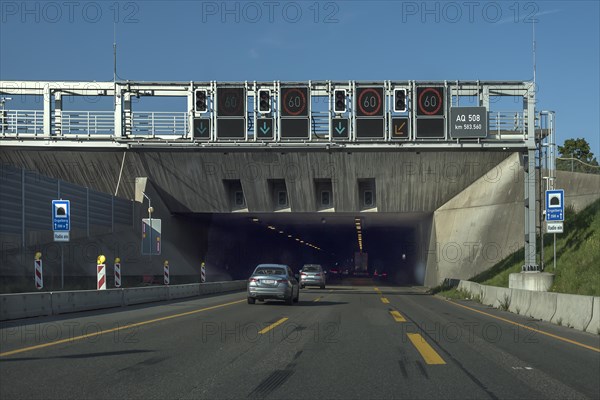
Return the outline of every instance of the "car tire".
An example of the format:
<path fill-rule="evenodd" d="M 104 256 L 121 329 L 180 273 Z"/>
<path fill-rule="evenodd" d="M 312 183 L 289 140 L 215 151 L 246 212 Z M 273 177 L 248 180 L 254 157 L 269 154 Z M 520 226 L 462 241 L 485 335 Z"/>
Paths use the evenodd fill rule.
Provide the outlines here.
<path fill-rule="evenodd" d="M 256 300 L 255 298 L 249 297 L 247 299 L 248 304 L 255 304 Z"/>
<path fill-rule="evenodd" d="M 299 301 L 299 289 L 298 292 L 295 298 L 294 297 L 294 302 L 298 303 Z"/>

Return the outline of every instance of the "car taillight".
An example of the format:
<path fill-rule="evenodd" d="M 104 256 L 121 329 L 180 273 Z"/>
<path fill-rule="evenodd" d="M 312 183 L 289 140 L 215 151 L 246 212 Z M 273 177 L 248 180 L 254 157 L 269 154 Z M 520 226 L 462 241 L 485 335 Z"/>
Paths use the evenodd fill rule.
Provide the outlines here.
<path fill-rule="evenodd" d="M 249 282 L 256 282 L 259 281 L 255 278 L 249 278 Z"/>
<path fill-rule="evenodd" d="M 387 275 L 387 273 L 383 273 L 382 276 L 386 277 Z"/>
<path fill-rule="evenodd" d="M 307 274 L 303 272 L 301 272 L 301 276 L 306 276 Z"/>
<path fill-rule="evenodd" d="M 316 273 L 315 276 L 321 276 L 321 274 L 320 273 Z"/>

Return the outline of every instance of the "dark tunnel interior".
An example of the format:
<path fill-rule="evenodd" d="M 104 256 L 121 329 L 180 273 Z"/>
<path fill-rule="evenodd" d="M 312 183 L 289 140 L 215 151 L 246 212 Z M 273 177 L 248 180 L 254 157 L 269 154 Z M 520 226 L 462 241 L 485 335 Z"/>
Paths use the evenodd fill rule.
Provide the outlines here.
<path fill-rule="evenodd" d="M 424 279 L 428 239 L 432 215 L 423 213 L 388 214 L 294 213 L 234 214 L 196 214 L 189 219 L 208 227 L 206 262 L 207 266 L 235 279 L 247 279 L 259 263 L 281 263 L 289 265 L 295 271 L 299 271 L 304 264 L 313 263 L 321 264 L 328 272 L 328 279 L 332 281 L 338 277 L 365 275 L 372 277 L 376 274 L 379 278 L 393 284 L 422 284 Z M 355 254 L 361 252 L 360 243 L 363 253 L 367 253 L 366 262 L 355 262 Z"/>

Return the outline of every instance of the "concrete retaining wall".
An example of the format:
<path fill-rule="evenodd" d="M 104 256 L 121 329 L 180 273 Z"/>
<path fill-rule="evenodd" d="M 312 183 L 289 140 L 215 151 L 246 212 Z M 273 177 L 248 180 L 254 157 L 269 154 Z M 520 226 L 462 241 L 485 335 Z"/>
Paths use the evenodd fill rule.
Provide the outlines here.
<path fill-rule="evenodd" d="M 474 297 L 479 297 L 482 303 L 498 308 L 508 303 L 508 311 L 526 316 L 592 333 L 600 334 L 600 297 L 586 296 L 559 293 L 534 291 L 519 289 L 512 289 L 482 285 L 472 282 L 461 280 L 457 289 L 470 293 Z"/>
<path fill-rule="evenodd" d="M 0 295 L 0 321 L 31 317 L 62 314 L 72 312 L 85 311 L 161 301 L 172 299 L 195 297 L 205 294 L 212 294 L 244 290 L 247 284 L 246 280 L 235 281 L 166 286 L 156 286 L 139 288 L 113 289 L 98 291 L 71 291 L 13 294 Z"/>

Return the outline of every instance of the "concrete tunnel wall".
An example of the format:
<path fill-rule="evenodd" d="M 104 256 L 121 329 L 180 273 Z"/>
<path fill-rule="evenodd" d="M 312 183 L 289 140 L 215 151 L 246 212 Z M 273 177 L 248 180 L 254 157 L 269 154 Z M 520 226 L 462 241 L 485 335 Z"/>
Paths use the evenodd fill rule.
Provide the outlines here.
<path fill-rule="evenodd" d="M 134 199 L 136 177 L 148 177 L 159 193 L 171 213 L 219 213 L 231 211 L 230 202 L 224 180 L 239 180 L 243 189 L 249 212 L 273 212 L 269 180 L 285 180 L 292 212 L 318 212 L 315 182 L 322 179 L 331 180 L 335 212 L 360 212 L 358 181 L 362 179 L 374 179 L 377 212 L 433 212 L 508 156 L 507 152 L 478 151 L 462 152 L 405 152 L 377 151 L 331 152 L 323 151 L 287 152 L 278 151 L 228 152 L 178 151 L 174 150 L 152 151 L 53 151 L 13 149 L 1 151 L 0 158 L 1 163 L 24 168 L 114 195 L 118 184 L 117 196 Z M 124 154 L 125 158 L 123 173 L 118 185 Z"/>
<path fill-rule="evenodd" d="M 223 179 L 240 179 L 250 212 L 272 212 L 268 179 L 282 179 L 286 182 L 292 212 L 316 212 L 315 179 L 330 179 L 332 183 L 335 212 L 361 212 L 358 197 L 358 180 L 364 178 L 375 179 L 377 212 L 423 212 L 432 214 L 418 225 L 419 256 L 416 264 L 415 281 L 430 286 L 438 285 L 444 278 L 468 278 L 490 267 L 504 255 L 523 246 L 523 171 L 519 155 L 502 152 L 354 152 L 306 152 L 234 152 L 164 151 L 127 151 L 118 196 L 140 200 L 136 187 L 136 177 L 148 177 L 146 190 L 152 194 L 153 205 L 170 231 L 164 244 L 165 256 L 171 250 L 185 270 L 192 274 L 207 254 L 208 239 L 202 239 L 202 235 L 208 235 L 209 221 L 203 229 L 194 228 L 180 213 L 231 212 Z M 4 164 L 20 166 L 112 194 L 116 189 L 124 151 L 69 151 L 11 150 L 1 149 L 0 160 Z M 600 196 L 600 176 L 559 171 L 556 187 L 565 188 L 567 201 L 580 209 Z M 126 234 L 130 241 L 139 241 L 139 227 Z M 138 219 L 144 217 L 147 205 L 140 205 Z"/>
<path fill-rule="evenodd" d="M 430 286 L 438 285 L 446 278 L 468 279 L 486 270 L 516 251 L 522 251 L 524 244 L 524 182 L 522 160 L 516 152 L 506 159 L 459 194 L 444 204 L 435 211 L 429 244 L 425 285 Z M 556 188 L 565 189 L 565 206 L 572 206 L 578 211 L 600 198 L 600 175 L 576 173 L 557 171 Z"/>

